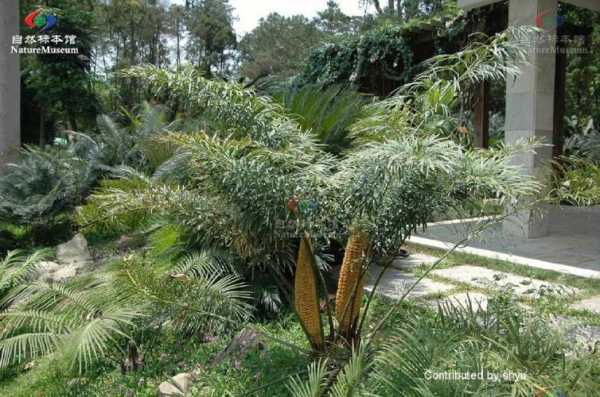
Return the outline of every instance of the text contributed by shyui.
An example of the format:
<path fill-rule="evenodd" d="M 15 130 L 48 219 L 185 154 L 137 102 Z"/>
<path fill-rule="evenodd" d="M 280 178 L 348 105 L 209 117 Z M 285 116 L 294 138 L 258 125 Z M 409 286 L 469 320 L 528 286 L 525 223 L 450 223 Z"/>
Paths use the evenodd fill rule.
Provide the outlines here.
<path fill-rule="evenodd" d="M 424 376 L 425 380 L 454 381 L 480 381 L 503 382 L 517 382 L 527 380 L 527 374 L 525 373 L 509 371 L 499 372 L 491 372 L 483 369 L 478 372 L 443 371 L 438 372 L 436 371 L 428 370 L 424 372 Z"/>

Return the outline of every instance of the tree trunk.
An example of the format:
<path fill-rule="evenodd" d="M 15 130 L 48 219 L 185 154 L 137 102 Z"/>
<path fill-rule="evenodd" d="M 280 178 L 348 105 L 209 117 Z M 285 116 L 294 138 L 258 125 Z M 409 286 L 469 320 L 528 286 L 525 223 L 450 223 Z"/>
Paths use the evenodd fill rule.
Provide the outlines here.
<path fill-rule="evenodd" d="M 0 167 L 13 160 L 16 153 L 20 145 L 20 66 L 18 54 L 12 54 L 12 37 L 19 34 L 19 1 L 15 0 L 9 1 L 3 1 L 0 1 Z"/>
<path fill-rule="evenodd" d="M 180 45 L 181 37 L 181 21 L 179 15 L 177 16 L 176 29 L 176 42 L 177 62 L 177 67 L 179 68 L 181 61 L 181 49 Z"/>
<path fill-rule="evenodd" d="M 379 0 L 373 0 L 373 3 L 375 7 L 378 14 L 383 14 L 383 11 L 380 4 Z"/>

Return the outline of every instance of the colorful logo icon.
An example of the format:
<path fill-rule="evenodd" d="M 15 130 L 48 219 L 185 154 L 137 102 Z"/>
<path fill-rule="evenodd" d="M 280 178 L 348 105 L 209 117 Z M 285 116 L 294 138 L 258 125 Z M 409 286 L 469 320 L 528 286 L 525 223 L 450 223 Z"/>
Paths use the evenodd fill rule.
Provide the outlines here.
<path fill-rule="evenodd" d="M 43 9 L 44 8 L 40 8 L 27 15 L 24 21 L 27 26 L 31 29 L 39 29 L 41 32 L 46 33 L 57 25 L 58 19 L 56 15 Z"/>
<path fill-rule="evenodd" d="M 549 31 L 553 31 L 559 28 L 564 25 L 565 21 L 565 16 L 556 15 L 555 11 L 547 10 L 542 12 L 536 16 L 536 26 L 541 29 L 544 29 Z"/>

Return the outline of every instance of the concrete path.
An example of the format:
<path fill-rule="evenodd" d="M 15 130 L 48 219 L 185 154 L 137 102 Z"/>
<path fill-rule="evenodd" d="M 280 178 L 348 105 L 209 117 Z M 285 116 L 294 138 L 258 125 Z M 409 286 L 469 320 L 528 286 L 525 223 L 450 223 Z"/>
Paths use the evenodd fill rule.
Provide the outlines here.
<path fill-rule="evenodd" d="M 565 231 L 557 230 L 545 237 L 530 239 L 511 237 L 504 232 L 500 223 L 490 226 L 476 238 L 468 242 L 467 246 L 461 247 L 456 251 L 519 264 L 583 277 L 600 278 L 600 240 L 596 234 L 578 234 L 576 230 Z M 441 222 L 429 225 L 427 231 L 417 236 L 412 237 L 409 241 L 413 243 L 431 247 L 444 249 L 449 248 L 466 236 L 474 232 L 482 224 L 475 220 Z"/>

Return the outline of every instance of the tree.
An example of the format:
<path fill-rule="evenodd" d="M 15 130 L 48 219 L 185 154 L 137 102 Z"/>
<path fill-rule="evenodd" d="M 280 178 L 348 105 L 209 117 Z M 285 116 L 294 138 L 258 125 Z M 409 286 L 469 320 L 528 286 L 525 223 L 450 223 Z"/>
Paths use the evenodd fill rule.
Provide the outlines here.
<path fill-rule="evenodd" d="M 27 55 L 22 57 L 21 67 L 24 96 L 24 108 L 28 111 L 39 115 L 38 125 L 27 125 L 32 131 L 35 127 L 38 131 L 36 141 L 43 145 L 47 142 L 51 134 L 47 127 L 59 122 L 73 129 L 92 124 L 97 113 L 97 102 L 92 87 L 91 62 L 94 39 L 92 31 L 95 22 L 94 3 L 90 1 L 62 0 L 46 1 L 48 8 L 52 8 L 59 16 L 60 23 L 52 31 L 52 35 L 75 35 L 78 54 Z M 36 7 L 36 3 L 30 0 L 21 1 L 21 19 Z M 31 30 L 22 30 L 22 35 L 30 35 Z"/>
<path fill-rule="evenodd" d="M 215 72 L 224 74 L 228 72 L 228 62 L 232 57 L 232 52 L 236 46 L 237 42 L 233 26 L 232 8 L 227 0 L 202 0 L 189 2 L 189 13 L 187 23 L 189 34 L 189 42 L 187 48 L 189 60 L 202 68 L 206 76 L 210 76 Z"/>
<path fill-rule="evenodd" d="M 15 54 L 11 54 L 10 49 L 13 35 L 18 32 L 19 1 L 2 1 L 0 4 L 0 88 L 0 131 L 0 167 L 6 162 L 10 160 L 9 155 L 14 149 L 20 145 L 20 98 L 19 57 Z"/>
<path fill-rule="evenodd" d="M 372 4 L 375 8 L 378 15 L 383 16 L 394 16 L 406 21 L 418 16 L 430 14 L 434 12 L 438 12 L 442 10 L 444 4 L 448 2 L 447 0 L 388 0 L 386 6 L 383 7 L 380 0 L 361 0 L 362 3 L 367 4 Z"/>
<path fill-rule="evenodd" d="M 301 15 L 287 17 L 273 12 L 265 18 L 261 18 L 257 27 L 251 32 L 245 35 L 240 43 L 240 49 L 242 61 L 241 74 L 252 79 L 269 74 L 284 76 L 289 76 L 299 73 L 302 69 L 303 63 L 312 49 L 321 43 L 324 36 L 314 22 Z"/>
<path fill-rule="evenodd" d="M 319 12 L 316 21 L 318 28 L 325 33 L 331 35 L 350 33 L 357 32 L 360 18 L 352 17 L 345 14 L 343 12 L 340 8 L 338 2 L 334 0 L 329 0 L 327 3 L 327 8 L 324 10 Z"/>
<path fill-rule="evenodd" d="M 179 5 L 173 4 L 169 9 L 168 13 L 168 17 L 167 28 L 169 34 L 175 38 L 175 42 L 176 64 L 179 67 L 181 64 L 181 44 L 185 28 L 186 8 Z"/>

